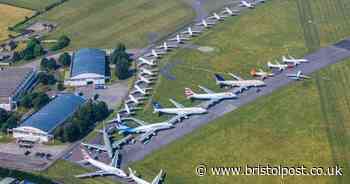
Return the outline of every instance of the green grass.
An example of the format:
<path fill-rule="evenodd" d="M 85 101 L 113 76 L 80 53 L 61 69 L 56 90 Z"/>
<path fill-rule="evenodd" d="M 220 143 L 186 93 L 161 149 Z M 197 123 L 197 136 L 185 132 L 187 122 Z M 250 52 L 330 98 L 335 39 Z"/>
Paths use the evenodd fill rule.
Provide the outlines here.
<path fill-rule="evenodd" d="M 261 68 L 266 70 L 266 63 L 276 59 L 280 59 L 282 55 L 290 54 L 296 56 L 302 56 L 311 51 L 321 47 L 340 40 L 350 34 L 350 29 L 347 18 L 350 18 L 350 14 L 342 15 L 336 8 L 328 11 L 323 10 L 328 6 L 335 6 L 335 2 L 326 0 L 308 1 L 312 12 L 307 15 L 300 10 L 297 1 L 286 1 L 274 0 L 258 7 L 252 11 L 243 12 L 241 16 L 231 18 L 211 29 L 191 42 L 196 45 L 213 47 L 216 51 L 209 53 L 204 53 L 197 50 L 180 49 L 180 50 L 171 54 L 160 62 L 162 66 L 168 63 L 179 61 L 184 61 L 172 68 L 171 72 L 177 79 L 173 81 L 161 76 L 155 87 L 153 98 L 159 101 L 166 106 L 172 106 L 167 99 L 172 98 L 186 105 L 191 105 L 191 102 L 185 99 L 183 92 L 185 87 L 190 87 L 197 91 L 198 89 L 197 85 L 202 85 L 217 91 L 221 90 L 215 83 L 213 77 L 214 72 L 223 74 L 227 78 L 231 78 L 225 73 L 232 72 L 245 78 L 250 78 L 249 71 L 253 68 Z M 160 120 L 158 117 L 151 115 L 152 108 L 149 103 L 145 105 L 145 110 L 138 113 L 139 117 L 149 120 Z M 305 22 L 310 20 L 304 16 L 309 16 L 312 15 L 317 31 L 308 31 L 315 29 L 306 27 Z M 311 41 L 309 40 L 310 35 L 314 35 Z M 349 0 L 340 0 L 343 2 L 350 2 Z"/>
<path fill-rule="evenodd" d="M 74 175 L 81 174 L 88 172 L 92 172 L 93 170 L 83 168 L 79 166 L 66 161 L 60 160 L 59 160 L 51 167 L 46 171 L 40 172 L 40 175 L 42 175 L 50 178 L 54 180 L 54 181 L 58 181 L 63 183 L 80 184 L 114 184 L 119 183 L 115 181 L 105 177 L 98 177 L 91 179 L 79 179 L 74 177 Z"/>
<path fill-rule="evenodd" d="M 63 34 L 67 34 L 72 40 L 70 48 L 91 47 L 111 48 L 115 47 L 118 42 L 123 42 L 130 48 L 146 46 L 154 38 L 160 38 L 166 35 L 192 20 L 194 16 L 192 9 L 180 0 L 91 0 L 71 0 L 58 7 L 40 16 L 33 20 L 46 20 L 59 23 L 58 29 L 49 36 L 51 38 L 56 38 Z"/>
<path fill-rule="evenodd" d="M 284 178 L 284 183 L 313 183 L 317 184 L 328 183 L 348 183 L 350 179 L 348 162 L 350 158 L 349 151 L 349 134 L 350 122 L 349 109 L 350 97 L 348 93 L 350 86 L 350 59 L 346 62 L 335 65 L 314 74 L 312 80 L 295 83 L 278 91 L 267 97 L 260 98 L 255 102 L 241 108 L 229 114 L 183 138 L 156 152 L 132 166 L 146 177 L 154 176 L 161 167 L 167 171 L 166 183 L 209 183 L 224 184 L 234 180 L 237 183 L 264 183 L 277 184 L 281 183 L 281 177 L 269 177 L 265 176 L 255 177 L 250 176 L 244 177 L 233 176 L 229 177 L 205 177 L 201 178 L 195 176 L 195 167 L 202 162 L 209 166 L 244 166 L 248 164 L 253 165 L 258 163 L 275 165 L 294 166 L 304 164 L 307 168 L 316 166 L 329 167 L 339 164 L 343 169 L 344 177 L 305 177 L 297 176 Z"/>
<path fill-rule="evenodd" d="M 4 3 L 7 4 L 24 8 L 35 10 L 41 10 L 48 6 L 49 5 L 54 3 L 58 1 L 59 0 L 0 0 L 0 3 Z"/>
<path fill-rule="evenodd" d="M 233 183 L 270 183 L 274 184 L 285 183 L 348 183 L 350 179 L 348 162 L 349 158 L 349 108 L 350 104 L 348 92 L 349 84 L 350 61 L 330 67 L 314 74 L 312 80 L 293 84 L 258 100 L 233 112 L 181 139 L 149 155 L 142 161 L 131 165 L 148 179 L 155 175 L 161 167 L 167 171 L 166 183 Z M 153 98 L 168 106 L 168 99 L 173 98 L 186 105 L 192 105 L 183 95 L 184 87 L 191 87 L 197 89 L 198 84 L 220 91 L 213 79 L 213 73 L 223 73 L 232 72 L 249 79 L 249 71 L 253 68 L 265 68 L 267 61 L 274 60 L 286 54 L 302 56 L 309 52 L 338 41 L 350 35 L 349 18 L 349 0 L 282 1 L 278 0 L 273 0 L 252 11 L 246 12 L 239 17 L 231 18 L 193 41 L 197 45 L 214 47 L 215 51 L 211 53 L 204 53 L 194 50 L 182 50 L 173 53 L 162 61 L 162 65 L 179 60 L 184 61 L 172 69 L 171 73 L 178 79 L 172 82 L 162 76 L 155 87 L 155 92 Z M 243 166 L 247 164 L 266 164 L 292 166 L 303 164 L 309 167 L 314 166 L 320 166 L 329 167 L 338 164 L 342 166 L 346 175 L 342 177 L 288 177 L 281 181 L 281 177 L 206 177 L 200 178 L 195 176 L 195 167 L 203 162 L 210 166 Z M 152 114 L 150 105 L 146 104 L 144 111 L 139 112 L 138 116 L 147 120 L 160 120 Z"/>

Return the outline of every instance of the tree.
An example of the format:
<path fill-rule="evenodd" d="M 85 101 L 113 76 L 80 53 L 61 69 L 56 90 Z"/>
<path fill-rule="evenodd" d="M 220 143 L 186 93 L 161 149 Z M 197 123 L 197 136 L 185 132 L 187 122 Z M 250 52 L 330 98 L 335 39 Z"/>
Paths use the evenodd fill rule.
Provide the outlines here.
<path fill-rule="evenodd" d="M 8 118 L 6 122 L 1 125 L 1 130 L 2 132 L 6 132 L 8 128 L 9 129 L 17 127 L 18 118 L 17 117 L 14 113 L 13 115 L 12 115 Z"/>
<path fill-rule="evenodd" d="M 70 66 L 71 62 L 71 55 L 70 57 L 69 53 L 65 52 L 66 53 L 61 54 L 58 60 L 58 61 L 62 66 L 66 67 Z"/>
<path fill-rule="evenodd" d="M 36 57 L 40 56 L 44 54 L 44 49 L 40 44 L 36 44 L 33 48 L 33 56 Z"/>
<path fill-rule="evenodd" d="M 55 84 L 57 80 L 55 78 L 52 74 L 48 74 L 44 72 L 40 72 L 38 75 L 38 79 L 39 83 L 40 83 L 44 85 L 53 85 Z"/>
<path fill-rule="evenodd" d="M 94 115 L 96 119 L 96 121 L 101 121 L 106 118 L 109 114 L 109 110 L 107 104 L 105 102 L 101 101 L 99 103 L 98 101 L 96 105 L 95 103 L 94 114 Z"/>
<path fill-rule="evenodd" d="M 63 81 L 62 83 L 61 81 L 57 83 L 57 90 L 62 91 L 65 89 L 64 86 Z"/>
<path fill-rule="evenodd" d="M 40 109 L 48 103 L 49 103 L 50 99 L 47 94 L 43 93 L 40 92 L 36 98 L 34 98 L 32 104 L 33 102 L 33 106 L 35 110 L 39 110 Z"/>
<path fill-rule="evenodd" d="M 130 62 L 127 59 L 123 58 L 119 60 L 118 60 L 116 64 L 115 71 L 115 75 L 121 80 L 128 78 L 130 74 L 129 70 L 130 66 Z"/>
<path fill-rule="evenodd" d="M 27 42 L 27 46 L 26 47 L 22 52 L 23 58 L 26 60 L 34 59 L 35 57 L 40 56 L 44 54 L 44 50 L 42 46 L 40 45 L 40 41 L 38 39 L 32 38 Z"/>
<path fill-rule="evenodd" d="M 59 38 L 56 44 L 51 47 L 52 52 L 53 51 L 56 51 L 66 47 L 69 45 L 70 41 L 69 37 L 65 35 L 63 35 L 60 37 Z"/>
<path fill-rule="evenodd" d="M 54 58 L 46 59 L 48 58 L 43 58 L 41 61 L 40 66 L 42 70 L 47 70 L 45 71 L 54 70 L 57 68 L 57 64 L 55 59 Z"/>
<path fill-rule="evenodd" d="M 94 99 L 95 101 L 99 98 L 99 94 L 95 94 L 93 97 L 93 101 Z"/>
<path fill-rule="evenodd" d="M 4 123 L 8 118 L 9 115 L 7 111 L 1 108 L 0 109 L 0 124 Z"/>

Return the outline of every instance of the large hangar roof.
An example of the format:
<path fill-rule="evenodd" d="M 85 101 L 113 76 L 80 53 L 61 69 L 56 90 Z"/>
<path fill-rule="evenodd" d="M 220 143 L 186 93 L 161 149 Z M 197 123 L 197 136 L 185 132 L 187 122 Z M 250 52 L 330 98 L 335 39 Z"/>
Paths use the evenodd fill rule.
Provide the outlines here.
<path fill-rule="evenodd" d="M 40 110 L 25 120 L 19 127 L 33 127 L 41 130 L 45 132 L 50 133 L 57 127 L 63 123 L 68 118 L 73 115 L 73 114 L 86 100 L 82 97 L 74 94 L 68 93 L 60 94 L 48 104 Z"/>
<path fill-rule="evenodd" d="M 98 49 L 90 48 L 83 48 L 74 53 L 72 65 L 71 70 L 71 77 L 75 77 L 79 75 L 84 74 L 90 73 L 105 76 L 105 72 L 106 72 L 105 68 L 106 62 L 106 52 L 102 50 Z"/>

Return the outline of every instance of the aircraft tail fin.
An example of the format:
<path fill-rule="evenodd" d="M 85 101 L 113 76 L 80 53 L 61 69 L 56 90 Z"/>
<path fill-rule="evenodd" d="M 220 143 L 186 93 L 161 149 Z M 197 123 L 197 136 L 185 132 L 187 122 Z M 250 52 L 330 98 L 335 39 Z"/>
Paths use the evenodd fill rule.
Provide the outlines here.
<path fill-rule="evenodd" d="M 217 74 L 215 74 L 216 81 L 225 81 L 225 80 L 221 75 Z"/>
<path fill-rule="evenodd" d="M 86 150 L 82 149 L 81 148 L 82 156 L 83 156 L 83 160 L 90 160 L 91 158 L 91 157 L 87 152 Z"/>
<path fill-rule="evenodd" d="M 155 177 L 151 183 L 152 184 L 160 184 L 161 181 L 163 176 L 163 170 L 160 170 L 159 174 Z"/>
<path fill-rule="evenodd" d="M 157 102 L 153 102 L 154 113 L 156 113 L 158 109 L 161 109 L 163 107 Z"/>
<path fill-rule="evenodd" d="M 185 88 L 185 95 L 187 98 L 191 98 L 195 93 L 193 92 L 191 88 Z"/>
<path fill-rule="evenodd" d="M 128 168 L 129 172 L 129 177 L 132 177 L 130 178 L 135 177 L 135 173 L 136 174 L 130 167 Z"/>
<path fill-rule="evenodd" d="M 251 76 L 255 76 L 256 74 L 256 69 L 252 69 L 250 72 Z"/>

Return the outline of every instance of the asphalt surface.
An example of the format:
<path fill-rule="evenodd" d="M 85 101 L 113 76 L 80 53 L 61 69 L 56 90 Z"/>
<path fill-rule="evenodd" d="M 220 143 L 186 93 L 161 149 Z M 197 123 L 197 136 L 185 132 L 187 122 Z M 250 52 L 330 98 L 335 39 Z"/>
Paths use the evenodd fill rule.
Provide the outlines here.
<path fill-rule="evenodd" d="M 302 70 L 304 74 L 309 74 L 327 66 L 341 61 L 350 57 L 350 39 L 348 39 L 339 43 L 319 50 L 304 57 L 311 62 L 302 64 L 295 68 L 284 71 L 272 78 L 265 80 L 267 86 L 263 88 L 259 93 L 253 88 L 241 94 L 239 98 L 234 100 L 229 100 L 223 101 L 210 109 L 208 114 L 202 115 L 194 116 L 178 124 L 176 128 L 165 131 L 159 132 L 157 136 L 153 137 L 151 141 L 147 144 L 135 143 L 137 144 L 124 146 L 124 148 L 121 153 L 123 154 L 122 167 L 124 167 L 132 162 L 144 159 L 148 155 L 157 150 L 182 137 L 192 132 L 196 129 L 211 122 L 227 113 L 234 111 L 234 110 L 255 100 L 260 97 L 271 94 L 274 91 L 294 81 L 286 77 L 286 73 L 291 73 L 299 71 L 297 70 Z"/>

